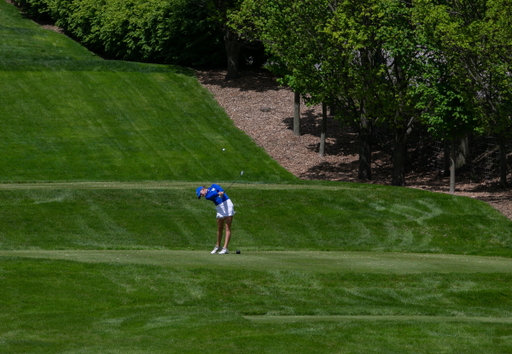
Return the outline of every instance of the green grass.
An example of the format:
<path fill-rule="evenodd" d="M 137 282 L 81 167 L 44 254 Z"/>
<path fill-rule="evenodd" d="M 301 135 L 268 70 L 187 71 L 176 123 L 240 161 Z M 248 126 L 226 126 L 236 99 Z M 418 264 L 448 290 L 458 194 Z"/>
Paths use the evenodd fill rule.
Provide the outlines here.
<path fill-rule="evenodd" d="M 508 274 L 512 273 L 512 262 L 511 258 L 456 255 L 444 255 L 405 253 L 373 252 L 329 252 L 307 251 L 243 251 L 242 255 L 234 255 L 230 257 L 212 257 L 208 252 L 200 251 L 170 250 L 0 250 L 0 257 L 18 257 L 36 259 L 63 260 L 92 263 L 136 264 L 177 268 L 181 269 L 203 267 L 213 270 L 235 270 L 242 266 L 244 270 L 263 271 L 270 271 L 278 269 L 282 271 L 297 271 L 311 273 L 347 273 L 400 274 L 443 273 L 503 273 Z"/>
<path fill-rule="evenodd" d="M 327 186 L 259 185 L 236 184 L 228 193 L 236 205 L 232 246 L 250 250 L 300 250 L 421 252 L 512 256 L 512 237 L 511 222 L 485 203 L 469 199 L 414 190 L 365 185 L 338 184 L 336 188 Z M 0 215 L 0 249 L 185 249 L 206 250 L 214 245 L 216 229 L 213 203 L 195 198 L 195 184 L 182 184 L 171 187 L 169 183 L 157 184 L 126 185 L 118 183 L 104 189 L 98 184 L 88 187 L 72 184 L 67 189 L 65 184 L 59 184 L 59 189 L 52 188 L 51 184 L 35 188 L 31 185 L 6 185 L 0 189 L 0 198 L 3 211 Z"/>
<path fill-rule="evenodd" d="M 14 61 L 26 63 L 53 60 L 102 60 L 79 44 L 70 40 L 66 37 L 62 35 L 49 30 L 43 30 L 40 26 L 33 22 L 24 18 L 20 12 L 13 6 L 3 1 L 0 4 L 0 71 L 6 62 Z"/>
<path fill-rule="evenodd" d="M 247 136 L 240 132 L 213 99 L 211 94 L 188 72 L 177 68 L 145 64 L 96 61 L 53 61 L 19 68 L 8 62 L 0 73 L 0 103 L 3 129 L 0 133 L 0 149 L 10 152 L 0 156 L 0 181 L 92 181 L 127 181 L 152 180 L 197 181 L 217 179 L 223 181 L 233 180 L 244 170 L 246 180 L 274 182 L 296 179 L 276 163 Z"/>
<path fill-rule="evenodd" d="M 282 168 L 248 137 L 238 130 L 208 92 L 199 85 L 191 70 L 178 67 L 102 60 L 65 36 L 43 29 L 21 16 L 13 6 L 0 1 L 0 149 L 0 293 L 0 348 L 2 353 L 96 353 L 101 354 L 130 353 L 512 353 L 512 265 L 512 222 L 485 203 L 470 199 L 413 190 L 369 185 L 300 181 Z M 242 255 L 210 256 L 215 238 L 214 210 L 211 203 L 195 198 L 195 188 L 200 184 L 231 182 L 244 170 L 244 177 L 229 192 L 237 208 L 231 250 L 242 249 Z"/>
<path fill-rule="evenodd" d="M 6 352 L 19 353 L 164 353 L 233 352 L 237 353 L 326 352 L 380 353 L 385 352 L 436 353 L 468 352 L 505 353 L 512 349 L 512 332 L 509 321 L 512 314 L 512 299 L 510 295 L 511 273 L 440 273 L 392 274 L 341 272 L 310 272 L 302 270 L 260 269 L 254 265 L 249 270 L 242 264 L 237 268 L 222 269 L 206 267 L 198 260 L 185 266 L 132 264 L 107 259 L 102 263 L 50 260 L 32 260 L 2 256 L 0 299 L 0 339 Z M 231 257 L 230 263 L 242 259 L 241 255 Z"/>
<path fill-rule="evenodd" d="M 229 352 L 240 353 L 334 352 L 369 353 L 462 353 L 467 352 L 508 353 L 512 348 L 510 324 L 512 316 L 512 262 L 510 258 L 481 256 L 485 254 L 509 255 L 508 248 L 490 241 L 498 237 L 508 242 L 508 221 L 485 204 L 468 199 L 411 190 L 401 195 L 401 189 L 367 186 L 237 185 L 230 194 L 239 201 L 231 250 L 242 248 L 242 255 L 213 256 L 208 253 L 214 241 L 215 225 L 210 204 L 190 197 L 194 184 L 147 183 L 3 184 L 2 188 L 1 247 L 19 250 L 0 250 L 0 342 L 9 353 L 167 353 Z M 421 244 L 437 254 L 375 252 L 397 244 L 401 250 L 420 246 L 400 241 L 403 233 L 392 228 L 379 234 L 391 220 L 395 226 L 405 222 L 411 233 L 433 233 Z M 435 219 L 443 212 L 468 221 L 467 230 L 459 233 L 460 224 L 448 218 Z M 321 251 L 327 244 L 333 249 L 366 248 L 366 252 Z M 480 256 L 442 254 L 443 247 L 476 254 Z M 285 246 L 302 251 L 288 252 L 263 251 Z M 349 229 L 351 219 L 365 226 L 364 235 L 357 228 Z M 383 198 L 390 211 L 386 212 L 378 201 Z M 439 212 L 419 212 L 422 206 Z"/>

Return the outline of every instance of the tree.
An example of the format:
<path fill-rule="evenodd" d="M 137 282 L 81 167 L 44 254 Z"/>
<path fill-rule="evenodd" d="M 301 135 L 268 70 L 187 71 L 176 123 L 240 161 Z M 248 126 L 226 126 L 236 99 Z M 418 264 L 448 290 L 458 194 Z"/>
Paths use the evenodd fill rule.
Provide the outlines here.
<path fill-rule="evenodd" d="M 322 103 L 322 114 L 321 133 L 321 137 L 319 149 L 319 157 L 323 157 L 325 153 L 325 142 L 326 138 L 327 122 L 327 105 L 324 103 Z"/>
<path fill-rule="evenodd" d="M 500 0 L 498 1 L 486 1 L 486 13 L 470 14 L 476 17 L 474 21 L 477 25 L 478 30 L 476 38 L 471 44 L 472 52 L 478 67 L 470 66 L 469 70 L 473 77 L 479 92 L 478 98 L 485 118 L 487 130 L 498 139 L 500 154 L 500 184 L 504 187 L 508 186 L 506 178 L 507 173 L 506 150 L 505 138 L 512 137 L 512 1 Z"/>
<path fill-rule="evenodd" d="M 412 6 L 402 1 L 394 0 L 358 0 L 337 2 L 333 20 L 328 22 L 327 31 L 331 35 L 328 44 L 346 56 L 346 65 L 336 67 L 333 71 L 340 73 L 345 72 L 345 79 L 339 83 L 341 103 L 341 107 L 355 106 L 360 115 L 358 119 L 360 137 L 368 134 L 370 140 L 374 124 L 384 124 L 390 127 L 394 133 L 393 166 L 392 185 L 405 186 L 405 171 L 408 139 L 421 113 L 417 106 L 418 97 L 417 80 L 421 75 L 424 64 L 421 58 L 422 49 L 419 45 L 419 41 L 415 25 L 411 22 Z M 369 151 L 360 151 L 364 155 L 369 156 Z"/>
<path fill-rule="evenodd" d="M 390 1 L 387 7 L 390 13 L 387 17 L 390 24 L 383 27 L 383 32 L 386 37 L 386 47 L 393 59 L 393 64 L 390 68 L 390 81 L 394 83 L 395 99 L 394 103 L 396 115 L 388 120 L 392 124 L 395 135 L 395 144 L 393 164 L 393 185 L 405 185 L 405 169 L 407 150 L 407 143 L 415 126 L 421 123 L 421 118 L 428 106 L 422 106 L 420 103 L 422 99 L 422 84 L 431 71 L 432 63 L 432 53 L 429 38 L 425 38 L 421 26 L 421 21 L 414 21 L 415 5 L 404 1 Z M 439 80 L 438 76 L 435 80 Z"/>
<path fill-rule="evenodd" d="M 251 26 L 251 21 L 246 17 L 236 15 L 239 11 L 244 0 L 192 0 L 202 7 L 206 7 L 210 13 L 210 20 L 214 22 L 222 31 L 227 57 L 228 70 L 225 79 L 228 80 L 239 78 L 239 60 L 240 50 L 243 48 L 256 48 L 254 41 L 248 40 L 248 37 L 242 37 L 238 32 L 234 30 L 230 19 L 236 17 L 239 21 L 244 22 L 246 28 Z"/>
<path fill-rule="evenodd" d="M 381 124 L 391 127 L 394 133 L 393 170 L 392 185 L 404 185 L 407 150 L 407 142 L 420 117 L 447 140 L 480 127 L 484 100 L 495 109 L 486 116 L 498 118 L 498 112 L 505 112 L 509 102 L 508 94 L 510 74 L 510 25 L 512 0 L 477 0 L 473 2 L 454 0 L 416 0 L 409 2 L 402 0 L 295 0 L 245 0 L 240 13 L 250 13 L 253 33 L 290 70 L 293 81 L 290 87 L 301 90 L 307 104 L 323 103 L 337 107 L 337 119 L 358 129 L 359 145 L 359 179 L 371 179 L 371 141 L 374 125 Z M 510 119 L 506 116 L 492 126 L 507 127 Z M 477 45 L 488 38 L 493 38 L 491 48 Z M 499 62 L 500 69 L 493 68 L 490 62 Z M 499 85 L 487 78 L 492 76 Z M 487 91 L 500 94 L 485 95 Z M 238 23 L 236 28 L 245 28 Z M 501 132 L 508 130 L 500 127 Z"/>
<path fill-rule="evenodd" d="M 470 97 L 476 109 L 472 111 L 473 117 L 465 119 L 464 124 L 480 128 L 485 127 L 488 133 L 497 135 L 500 142 L 501 159 L 500 176 L 502 185 L 506 185 L 506 161 L 504 157 L 505 146 L 503 138 L 511 134 L 512 123 L 510 117 L 510 111 L 512 99 L 512 0 L 477 0 L 469 2 L 463 2 L 455 0 L 416 0 L 416 18 L 422 25 L 425 37 L 433 46 L 430 50 L 437 58 L 437 65 L 443 67 L 454 85 L 459 87 L 454 90 L 445 90 L 440 97 L 449 92 L 459 95 L 463 91 L 471 90 L 464 103 L 466 108 Z M 449 106 L 448 102 L 455 102 L 451 100 L 437 100 L 433 110 L 443 110 L 442 106 Z M 477 123 L 478 117 L 483 119 Z M 455 77 L 459 83 L 454 83 Z"/>
<path fill-rule="evenodd" d="M 293 86 L 295 87 L 294 94 L 294 108 L 293 129 L 294 135 L 298 137 L 300 136 L 300 113 L 301 93 L 297 87 L 294 78 L 291 73 L 290 69 L 288 69 L 286 64 L 280 61 L 280 58 L 275 56 L 270 56 L 268 62 L 265 67 L 274 74 L 278 76 L 278 83 L 282 85 Z"/>
<path fill-rule="evenodd" d="M 294 92 L 294 112 L 293 127 L 294 135 L 296 136 L 300 136 L 300 93 L 298 92 Z"/>
<path fill-rule="evenodd" d="M 436 137 L 450 142 L 450 192 L 452 195 L 455 191 L 456 148 L 458 140 L 469 132 L 474 131 L 479 125 L 478 116 L 474 110 L 474 98 L 471 91 L 459 91 L 457 84 L 452 82 L 448 71 L 443 72 L 447 75 L 427 87 L 423 87 L 424 93 L 423 97 L 431 106 L 429 110 L 423 114 L 424 121 L 429 127 L 429 131 Z"/>
<path fill-rule="evenodd" d="M 392 185 L 399 186 L 405 185 L 405 173 L 407 158 L 407 142 L 422 112 L 416 108 L 418 100 L 417 82 L 424 69 L 424 63 L 421 56 L 423 50 L 420 45 L 416 25 L 411 21 L 412 11 L 412 6 L 402 1 L 394 0 L 360 0 L 355 2 L 357 6 L 356 10 L 350 7 L 341 11 L 352 15 L 346 15 L 355 26 L 338 21 L 338 26 L 344 26 L 359 34 L 364 33 L 364 37 L 355 40 L 359 46 L 376 58 L 372 67 L 371 76 L 365 77 L 365 72 L 361 72 L 360 78 L 368 82 L 367 87 L 372 86 L 374 91 L 365 90 L 360 94 L 372 93 L 365 98 L 374 102 L 372 115 L 378 117 L 377 123 L 389 126 L 393 132 L 393 162 Z M 355 63 L 364 68 L 363 64 Z"/>

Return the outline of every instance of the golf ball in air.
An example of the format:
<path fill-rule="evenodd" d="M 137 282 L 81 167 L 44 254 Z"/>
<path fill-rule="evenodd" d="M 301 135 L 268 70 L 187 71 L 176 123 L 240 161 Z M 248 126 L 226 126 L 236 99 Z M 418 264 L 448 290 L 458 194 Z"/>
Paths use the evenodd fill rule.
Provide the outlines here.
<path fill-rule="evenodd" d="M 222 151 L 225 151 L 225 148 L 223 148 Z"/>

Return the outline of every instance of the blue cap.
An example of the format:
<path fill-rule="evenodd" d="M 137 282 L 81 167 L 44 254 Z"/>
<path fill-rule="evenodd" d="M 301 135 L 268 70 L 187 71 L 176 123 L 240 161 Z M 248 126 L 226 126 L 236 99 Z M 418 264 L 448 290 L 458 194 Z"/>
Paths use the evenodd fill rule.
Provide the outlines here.
<path fill-rule="evenodd" d="M 196 193 L 198 197 L 199 200 L 201 197 L 201 191 L 204 187 L 201 186 L 196 189 Z"/>

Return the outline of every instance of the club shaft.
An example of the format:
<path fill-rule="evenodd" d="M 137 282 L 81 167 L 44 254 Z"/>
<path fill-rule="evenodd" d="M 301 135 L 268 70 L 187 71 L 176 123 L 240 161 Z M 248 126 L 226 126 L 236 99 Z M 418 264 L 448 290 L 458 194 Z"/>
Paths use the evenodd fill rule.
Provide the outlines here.
<path fill-rule="evenodd" d="M 243 175 L 240 175 L 236 180 L 232 182 L 230 186 L 225 190 L 226 193 L 237 180 L 238 182 L 238 179 Z"/>

